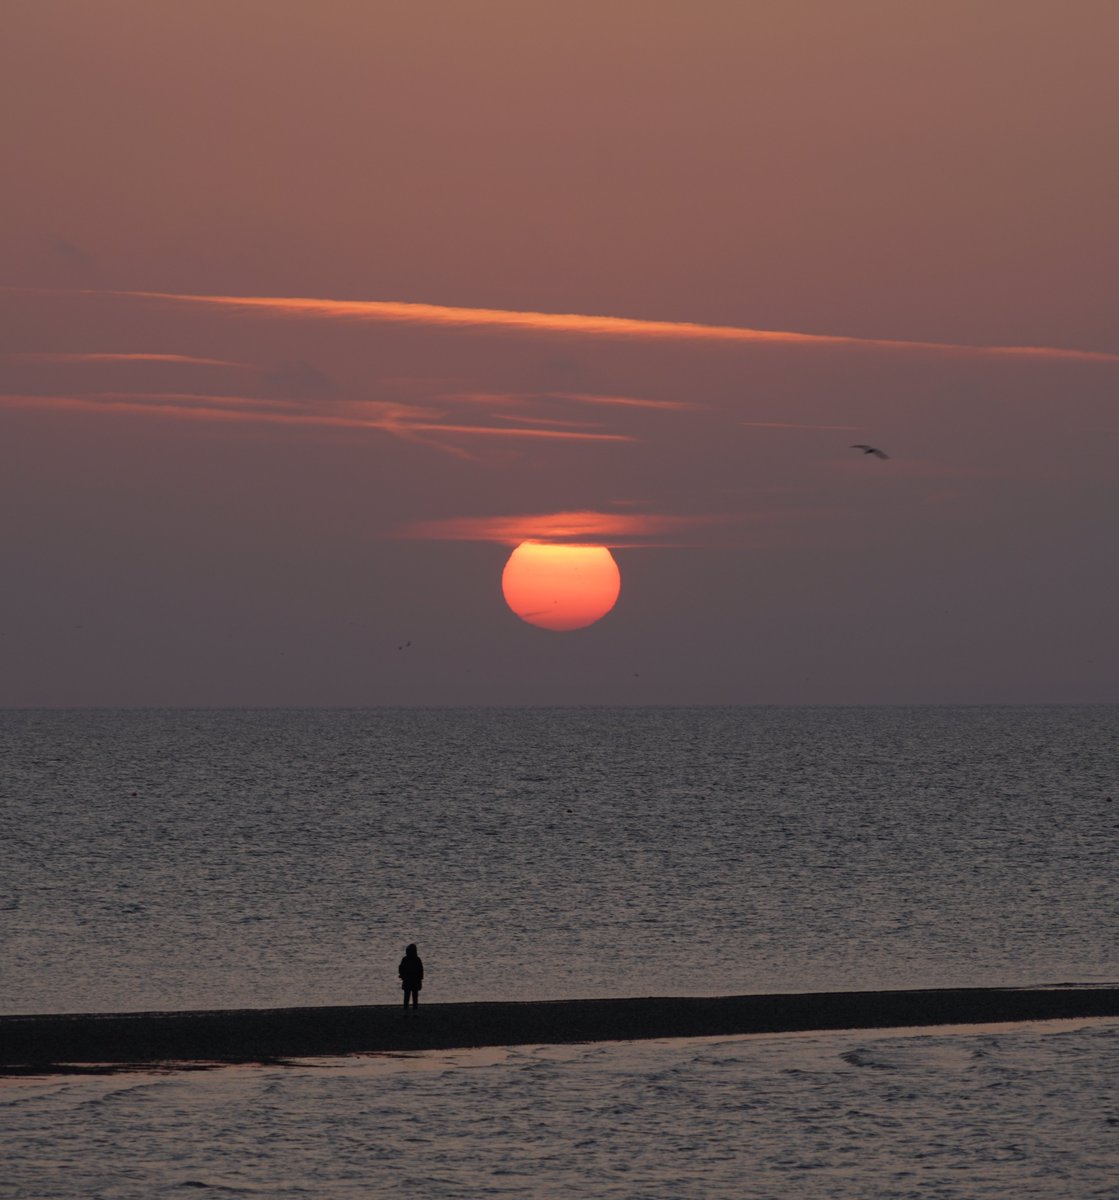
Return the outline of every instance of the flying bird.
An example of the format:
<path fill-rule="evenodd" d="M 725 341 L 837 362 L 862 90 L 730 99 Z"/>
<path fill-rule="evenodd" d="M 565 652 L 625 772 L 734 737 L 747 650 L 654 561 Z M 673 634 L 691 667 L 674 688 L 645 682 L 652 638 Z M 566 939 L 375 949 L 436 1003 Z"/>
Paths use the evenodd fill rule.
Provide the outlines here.
<path fill-rule="evenodd" d="M 871 454 L 883 460 L 890 458 L 885 452 L 878 448 L 867 444 L 853 444 L 850 448 L 860 449 L 865 454 Z"/>

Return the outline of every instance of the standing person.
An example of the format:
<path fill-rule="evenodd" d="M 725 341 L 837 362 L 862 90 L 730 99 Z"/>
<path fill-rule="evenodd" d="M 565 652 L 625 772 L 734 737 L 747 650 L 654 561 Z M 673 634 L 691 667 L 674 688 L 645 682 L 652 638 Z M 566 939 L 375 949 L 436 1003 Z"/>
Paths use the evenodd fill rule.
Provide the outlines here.
<path fill-rule="evenodd" d="M 424 971 L 423 964 L 418 954 L 416 944 L 412 943 L 407 946 L 404 956 L 399 965 L 398 973 L 402 983 L 405 1013 L 407 1012 L 410 995 L 412 1000 L 413 1015 L 418 1015 L 418 994 L 422 986 Z"/>

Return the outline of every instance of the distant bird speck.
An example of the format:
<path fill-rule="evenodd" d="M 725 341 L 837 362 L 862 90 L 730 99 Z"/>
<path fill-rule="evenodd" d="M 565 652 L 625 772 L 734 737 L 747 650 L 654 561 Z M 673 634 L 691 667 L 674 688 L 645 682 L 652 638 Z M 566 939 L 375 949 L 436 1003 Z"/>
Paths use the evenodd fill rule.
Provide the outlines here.
<path fill-rule="evenodd" d="M 850 448 L 860 449 L 865 454 L 870 454 L 884 460 L 890 456 L 878 448 L 867 444 L 853 444 Z"/>

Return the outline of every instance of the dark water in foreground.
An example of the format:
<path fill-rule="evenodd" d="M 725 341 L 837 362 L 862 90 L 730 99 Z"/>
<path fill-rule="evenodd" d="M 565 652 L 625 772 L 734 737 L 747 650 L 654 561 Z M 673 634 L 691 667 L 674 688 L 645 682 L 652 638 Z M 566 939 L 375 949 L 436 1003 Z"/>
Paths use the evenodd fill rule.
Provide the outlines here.
<path fill-rule="evenodd" d="M 1119 1023 L 1107 1022 L 995 1029 L 843 1034 L 550 1047 L 305 1062 L 290 1067 L 230 1068 L 209 1072 L 0 1083 L 0 1120 L 7 1134 L 2 1196 L 159 1200 L 198 1195 L 285 1197 L 433 1197 L 758 1198 L 1085 1200 L 1115 1196 L 1119 1167 L 1119 1111 L 1113 1082 L 1119 1069 Z"/>
<path fill-rule="evenodd" d="M 395 1001 L 395 967 L 405 942 L 417 940 L 427 965 L 430 1000 L 690 994 L 1114 980 L 1119 974 L 1113 863 L 1119 838 L 1119 708 L 984 708 L 244 711 L 7 711 L 0 713 L 0 915 L 3 933 L 0 1011 L 12 1013 Z"/>

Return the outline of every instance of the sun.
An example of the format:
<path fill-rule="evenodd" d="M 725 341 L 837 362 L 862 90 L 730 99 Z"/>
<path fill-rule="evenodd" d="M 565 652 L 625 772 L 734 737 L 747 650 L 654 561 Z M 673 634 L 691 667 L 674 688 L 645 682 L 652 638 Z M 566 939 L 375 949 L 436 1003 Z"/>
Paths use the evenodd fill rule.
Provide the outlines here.
<path fill-rule="evenodd" d="M 527 541 L 517 546 L 506 563 L 502 578 L 503 595 L 510 609 L 525 622 L 552 631 L 569 631 L 592 625 L 613 608 L 620 592 L 620 573 L 610 550 L 602 545 L 557 544 Z"/>

